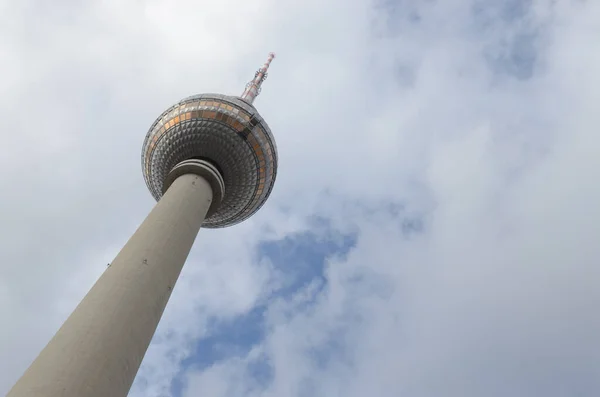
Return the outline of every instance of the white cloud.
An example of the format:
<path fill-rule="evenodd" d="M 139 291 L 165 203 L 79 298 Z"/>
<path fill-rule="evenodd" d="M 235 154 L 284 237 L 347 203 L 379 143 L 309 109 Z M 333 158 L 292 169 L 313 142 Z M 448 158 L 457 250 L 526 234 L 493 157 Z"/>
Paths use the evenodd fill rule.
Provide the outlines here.
<path fill-rule="evenodd" d="M 153 205 L 139 172 L 139 151 L 145 131 L 162 109 L 184 96 L 199 92 L 238 93 L 269 50 L 279 53 L 257 105 L 275 132 L 281 159 L 277 186 L 269 203 L 254 218 L 229 230 L 202 231 L 166 312 L 132 395 L 168 396 L 171 381 L 212 318 L 231 319 L 262 303 L 280 280 L 268 263 L 256 263 L 255 248 L 260 239 L 284 237 L 309 228 L 308 216 L 327 216 L 336 229 L 358 231 L 357 244 L 346 259 L 332 259 L 327 268 L 327 288 L 301 290 L 295 301 L 268 300 L 266 339 L 246 356 L 223 361 L 203 371 L 188 370 L 188 395 L 334 395 L 365 396 L 594 395 L 598 393 L 599 327 L 594 311 L 599 302 L 597 244 L 600 190 L 594 182 L 598 168 L 596 72 L 600 67 L 596 46 L 600 8 L 592 2 L 536 0 L 519 12 L 507 8 L 511 2 L 385 2 L 353 1 L 165 2 L 159 0 L 129 3 L 104 1 L 81 6 L 64 0 L 47 7 L 36 1 L 0 2 L 0 57 L 3 61 L 0 159 L 3 199 L 0 208 L 0 311 L 7 320 L 0 337 L 0 392 L 9 389 Z M 410 217 L 423 216 L 424 232 L 407 238 L 400 226 L 403 216 L 386 213 L 388 203 L 403 204 Z M 258 359 L 271 364 L 274 378 L 262 385 L 249 371 Z M 523 48 L 536 51 L 530 80 L 526 70 Z"/>
<path fill-rule="evenodd" d="M 233 359 L 191 376 L 188 394 L 235 395 L 373 395 L 450 396 L 509 395 L 594 395 L 598 392 L 599 326 L 593 309 L 600 301 L 597 264 L 600 257 L 596 242 L 600 217 L 596 204 L 600 191 L 594 182 L 598 170 L 595 101 L 593 86 L 598 65 L 594 54 L 579 62 L 593 48 L 594 23 L 600 16 L 595 5 L 557 3 L 552 10 L 549 3 L 538 2 L 519 23 L 495 28 L 493 32 L 464 33 L 469 22 L 465 6 L 448 7 L 430 2 L 413 34 L 385 40 L 389 59 L 402 58 L 405 48 L 418 47 L 418 67 L 413 88 L 378 96 L 390 102 L 362 120 L 380 141 L 381 152 L 353 159 L 373 175 L 355 184 L 370 193 L 353 192 L 351 197 L 408 199 L 409 208 L 426 209 L 425 234 L 407 240 L 400 231 L 398 219 L 348 210 L 348 206 L 314 205 L 316 213 L 351 219 L 360 229 L 358 244 L 346 261 L 330 263 L 327 274 L 329 285 L 309 311 L 298 310 L 291 318 L 272 315 L 272 331 L 261 345 L 274 367 L 273 383 L 248 393 L 244 386 L 253 384 L 247 370 L 253 359 Z M 540 28 L 536 72 L 532 79 L 523 81 L 514 74 L 499 74 L 482 57 L 482 48 L 501 44 L 523 27 L 524 21 Z M 402 157 L 409 157 L 410 176 L 422 185 L 423 202 L 407 189 Z M 428 17 L 437 22 L 452 20 L 437 33 L 426 30 Z M 315 358 L 314 351 L 342 345 L 324 358 Z M 330 189 L 350 194 L 342 177 Z M 341 131 L 323 129 L 331 137 L 344 137 Z M 363 101 L 378 101 L 374 92 Z M 366 277 L 357 284 L 355 275 Z M 344 150 L 353 143 L 344 140 Z M 340 161 L 331 162 L 334 171 Z"/>

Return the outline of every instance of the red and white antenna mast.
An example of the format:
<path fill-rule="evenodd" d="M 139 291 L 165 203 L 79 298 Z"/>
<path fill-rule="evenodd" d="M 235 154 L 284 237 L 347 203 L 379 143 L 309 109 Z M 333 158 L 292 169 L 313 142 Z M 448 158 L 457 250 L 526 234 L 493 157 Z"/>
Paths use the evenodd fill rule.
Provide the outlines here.
<path fill-rule="evenodd" d="M 267 60 L 259 70 L 255 74 L 254 79 L 247 84 L 245 89 L 241 96 L 242 99 L 251 104 L 253 103 L 255 98 L 260 94 L 261 90 L 261 86 L 268 74 L 267 71 L 271 63 L 275 56 L 275 54 L 271 52 L 268 56 Z"/>

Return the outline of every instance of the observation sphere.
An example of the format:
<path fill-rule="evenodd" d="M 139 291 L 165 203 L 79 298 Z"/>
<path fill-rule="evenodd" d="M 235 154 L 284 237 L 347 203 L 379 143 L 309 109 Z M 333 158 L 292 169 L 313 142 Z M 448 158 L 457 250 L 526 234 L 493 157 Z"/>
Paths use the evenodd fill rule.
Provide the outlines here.
<path fill-rule="evenodd" d="M 217 228 L 229 226 L 241 222 L 257 212 L 266 201 L 272 191 L 276 177 L 278 159 L 276 145 L 270 129 L 253 105 L 238 97 L 215 94 L 202 94 L 185 98 L 162 113 L 152 125 L 144 140 L 141 159 L 144 179 L 153 197 L 158 201 L 166 190 L 165 180 L 175 166 L 185 160 L 198 159 L 207 161 L 216 167 L 223 179 L 225 187 L 221 203 L 215 211 L 209 212 L 202 226 L 208 228 Z"/>

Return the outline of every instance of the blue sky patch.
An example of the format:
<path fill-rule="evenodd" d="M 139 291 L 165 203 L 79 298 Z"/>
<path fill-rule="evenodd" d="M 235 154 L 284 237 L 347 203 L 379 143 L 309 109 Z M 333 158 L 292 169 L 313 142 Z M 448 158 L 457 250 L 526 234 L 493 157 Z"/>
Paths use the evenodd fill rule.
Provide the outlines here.
<path fill-rule="evenodd" d="M 265 241 L 259 244 L 257 251 L 257 262 L 264 260 L 270 261 L 275 270 L 285 274 L 285 281 L 271 293 L 267 300 L 290 298 L 310 284 L 319 284 L 318 291 L 326 286 L 325 270 L 327 259 L 346 255 L 356 242 L 356 236 L 352 234 L 344 235 L 333 230 L 329 221 L 322 218 L 314 218 L 312 222 L 313 230 L 295 234 L 279 240 Z M 252 347 L 260 343 L 265 337 L 265 324 L 264 320 L 267 304 L 260 304 L 244 315 L 226 321 L 211 319 L 209 335 L 198 341 L 192 356 L 182 362 L 181 367 L 186 369 L 191 367 L 197 370 L 203 370 L 223 360 L 233 357 L 240 357 L 246 355 Z M 264 357 L 253 360 L 247 369 L 249 376 L 259 384 L 267 384 L 272 376 L 272 368 Z M 181 395 L 185 385 L 181 372 L 172 383 L 172 392 L 175 397 Z"/>

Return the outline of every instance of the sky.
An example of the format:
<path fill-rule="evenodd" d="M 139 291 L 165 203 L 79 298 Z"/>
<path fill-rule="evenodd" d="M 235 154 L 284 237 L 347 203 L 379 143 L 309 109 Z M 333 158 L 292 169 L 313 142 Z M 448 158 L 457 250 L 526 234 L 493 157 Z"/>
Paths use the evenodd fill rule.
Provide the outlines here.
<path fill-rule="evenodd" d="M 276 136 L 280 161 L 276 185 L 268 202 L 254 217 L 229 229 L 201 230 L 133 386 L 130 397 L 297 397 L 314 396 L 501 397 L 507 396 L 588 397 L 600 394 L 600 187 L 599 88 L 600 52 L 600 2 L 581 0 L 228 0 L 214 1 L 168 0 L 0 1 L 0 187 L 0 314 L 0 395 L 6 393 L 93 284 L 154 205 L 140 172 L 141 145 L 148 128 L 162 111 L 185 96 L 207 92 L 238 95 L 271 50 L 277 53 L 256 105 Z"/>

